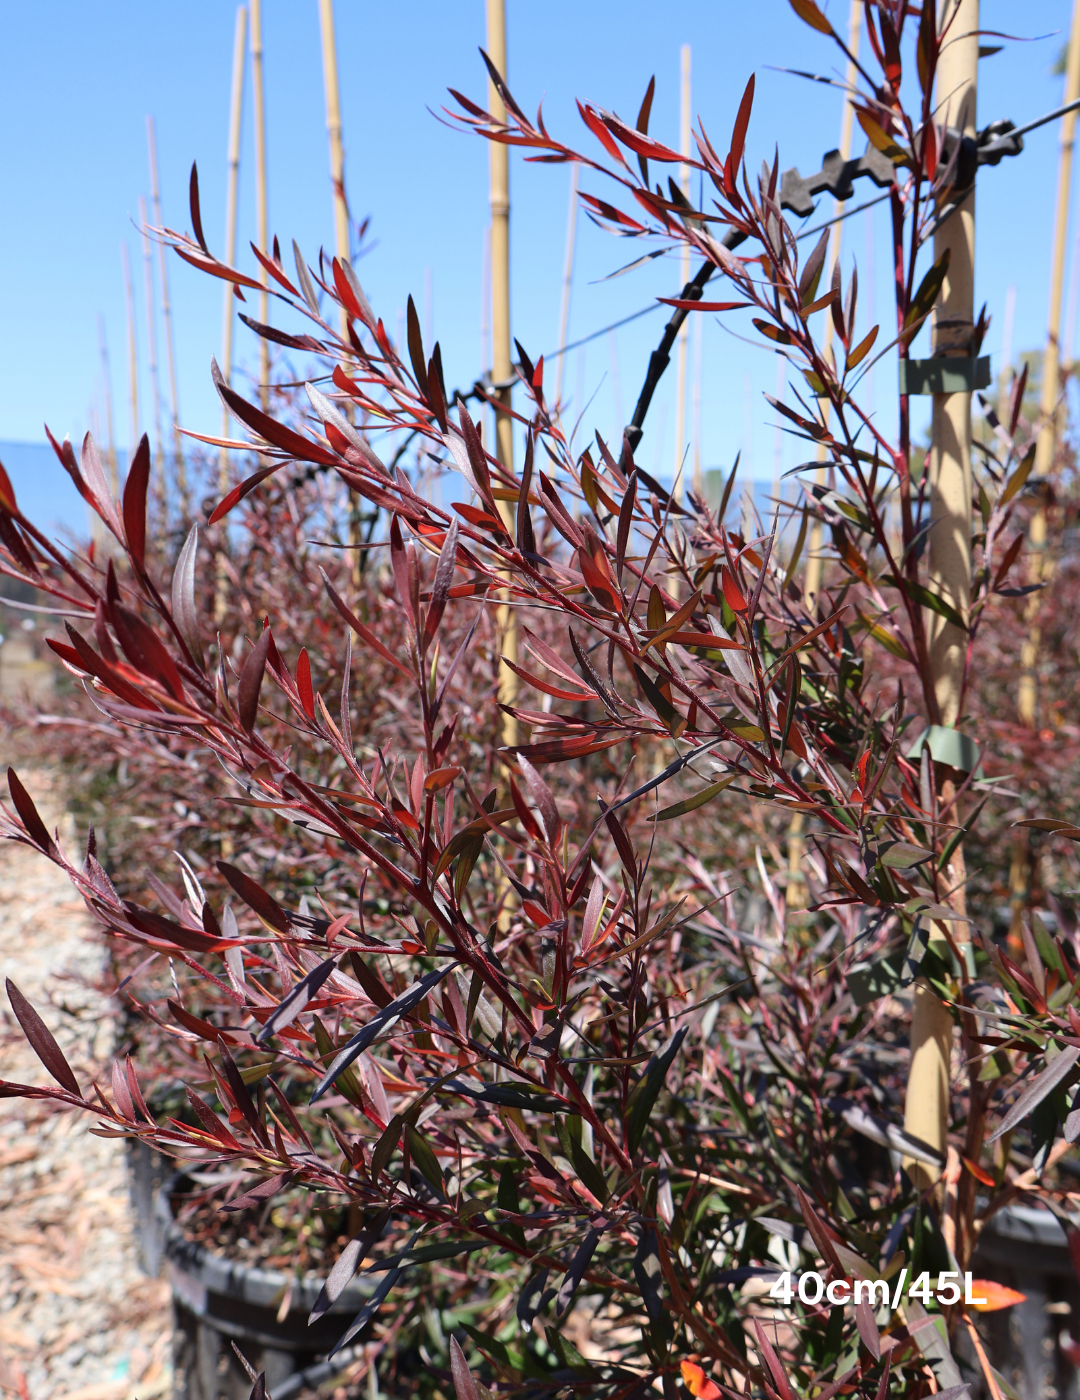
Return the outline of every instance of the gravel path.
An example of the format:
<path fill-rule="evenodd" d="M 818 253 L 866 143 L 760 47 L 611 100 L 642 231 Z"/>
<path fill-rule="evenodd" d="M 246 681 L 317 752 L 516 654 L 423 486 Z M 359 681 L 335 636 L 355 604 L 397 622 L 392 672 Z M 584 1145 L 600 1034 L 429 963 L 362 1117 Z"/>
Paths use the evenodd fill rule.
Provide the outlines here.
<path fill-rule="evenodd" d="M 123 1141 L 91 1136 L 92 1117 L 57 1113 L 43 1101 L 0 1100 L 0 1395 L 25 1400 L 152 1400 L 170 1393 L 168 1286 L 139 1272 L 131 1228 Z M 102 965 L 102 949 L 82 904 L 61 872 L 43 857 L 13 842 L 0 841 L 0 977 L 11 977 L 50 1026 L 80 1080 L 107 1083 L 113 1024 L 109 999 L 95 986 Z M 53 1082 L 24 1039 L 3 995 L 0 999 L 0 1078 L 37 1084 Z M 21 774 L 48 824 L 59 823 L 63 843 L 70 854 L 75 852 L 71 820 L 62 815 L 55 785 L 40 771 Z"/>

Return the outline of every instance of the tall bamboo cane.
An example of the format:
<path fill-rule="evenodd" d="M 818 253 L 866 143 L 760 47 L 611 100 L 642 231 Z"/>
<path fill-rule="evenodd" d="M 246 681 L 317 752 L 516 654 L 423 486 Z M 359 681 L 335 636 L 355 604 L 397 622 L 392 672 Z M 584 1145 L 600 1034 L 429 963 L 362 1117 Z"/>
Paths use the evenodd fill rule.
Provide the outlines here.
<path fill-rule="evenodd" d="M 229 266 L 235 265 L 236 258 L 238 193 L 246 38 L 248 13 L 245 5 L 239 5 L 235 19 L 227 162 L 225 260 Z M 234 294 L 232 284 L 225 283 L 223 293 L 223 316 L 221 373 L 226 384 L 231 384 L 234 322 Z M 227 600 L 227 571 L 223 548 L 218 548 L 215 561 L 215 618 L 219 623 L 224 619 Z M 229 462 L 227 449 L 220 448 L 218 458 L 218 497 L 223 497 L 229 491 Z M 222 437 L 229 437 L 229 416 L 227 410 L 222 410 Z"/>
<path fill-rule="evenodd" d="M 263 74 L 262 0 L 251 0 L 250 33 L 252 68 L 253 114 L 255 133 L 255 169 L 257 232 L 258 245 L 262 251 L 269 253 L 265 100 Z M 270 369 L 269 360 L 269 342 L 263 337 L 259 337 L 259 372 L 260 400 L 264 411 L 268 410 Z M 269 274 L 260 264 L 259 277 L 263 289 L 260 293 L 260 319 L 263 324 L 269 323 Z"/>
<path fill-rule="evenodd" d="M 1043 422 L 1036 447 L 1035 475 L 1044 479 L 1053 476 L 1063 407 L 1059 404 L 1062 356 L 1060 338 L 1063 290 L 1077 112 L 1073 111 L 1062 117 L 1056 212 L 1048 316 L 1048 332 L 1044 356 L 1040 409 Z M 1036 722 L 1038 684 L 1036 671 L 1041 634 L 1037 619 L 1039 594 L 1032 594 L 1027 607 L 1027 625 L 1022 646 L 1018 709 L 1021 721 L 1030 727 Z M 1080 98 L 1080 0 L 1075 0 L 1066 65 L 1065 104 Z M 1034 513 L 1029 529 L 1032 581 L 1042 582 L 1046 569 L 1047 518 L 1042 502 Z"/>
<path fill-rule="evenodd" d="M 159 264 L 162 294 L 162 306 L 170 386 L 175 480 L 182 512 L 186 516 L 188 512 L 188 493 L 183 443 L 179 422 L 179 405 L 173 330 L 169 292 L 166 245 L 163 241 L 159 245 Z M 152 201 L 155 226 L 159 228 L 163 226 L 158 175 L 155 128 L 152 116 L 147 116 L 147 127 Z"/>
<path fill-rule="evenodd" d="M 971 468 L 971 392 L 934 395 L 930 463 L 929 583 L 932 592 L 943 598 L 965 619 L 970 605 L 972 477 Z M 905 1105 L 905 1129 L 943 1154 L 947 1145 L 952 1017 L 924 978 L 915 983 L 911 1030 L 911 1059 Z M 973 189 L 935 235 L 935 262 L 949 252 L 949 270 L 934 317 L 934 353 L 969 358 L 973 357 L 975 198 Z M 979 26 L 979 0 L 951 0 L 942 18 L 948 26 L 937 67 L 938 108 L 944 123 L 970 137 L 976 133 Z M 935 613 L 926 616 L 935 694 L 942 724 L 952 727 L 959 718 L 967 633 Z M 965 914 L 963 847 L 952 854 L 945 881 L 959 915 Z M 904 1166 L 919 1189 L 930 1185 L 940 1173 L 907 1158 Z M 952 924 L 952 939 L 967 941 L 966 923 Z M 931 925 L 931 938 L 944 936 L 940 925 Z M 952 784 L 945 783 L 942 795 L 948 800 Z"/>
<path fill-rule="evenodd" d="M 673 471 L 673 495 L 680 500 L 683 492 L 683 462 L 685 446 L 687 357 L 689 322 L 684 321 L 679 331 L 678 346 Z M 691 125 L 691 47 L 683 44 L 680 53 L 680 153 L 685 157 L 690 157 Z M 690 279 L 690 247 L 684 241 L 681 257 L 681 283 L 684 287 Z M 690 189 L 690 173 L 688 164 L 682 163 L 679 168 L 682 193 L 688 200 Z"/>
<path fill-rule="evenodd" d="M 344 154 L 333 0 L 319 0 L 319 8 L 327 124 L 329 143 L 335 230 L 335 252 L 339 261 L 348 261 L 351 250 L 349 216 L 344 177 Z M 353 587 L 359 587 L 361 555 L 359 549 L 361 536 L 359 504 L 355 496 L 350 496 L 348 518 L 348 543 L 352 552 L 350 571 Z M 348 315 L 343 306 L 341 313 L 341 338 L 348 343 Z"/>
<path fill-rule="evenodd" d="M 501 142 L 490 142 L 490 178 L 493 375 L 494 384 L 506 386 L 498 389 L 495 397 L 509 409 L 511 401 L 511 381 L 514 373 L 511 352 L 510 307 L 509 188 L 509 148 Z M 491 61 L 505 81 L 507 73 L 505 0 L 487 0 L 487 50 Z M 501 605 L 498 612 L 503 657 L 516 664 L 518 657 L 517 617 L 508 602 Z M 513 422 L 508 414 L 496 412 L 496 458 L 512 473 L 513 469 Z M 499 700 L 502 705 L 513 705 L 517 694 L 517 679 L 508 666 L 499 663 Z M 512 748 L 518 741 L 518 723 L 512 715 L 504 714 L 502 724 L 503 744 Z M 506 111 L 496 87 L 489 83 L 489 110 L 496 121 L 505 121 Z M 512 536 L 515 531 L 514 513 L 510 502 L 500 502 L 500 512 Z"/>
<path fill-rule="evenodd" d="M 329 141 L 335 229 L 335 249 L 338 260 L 347 260 L 350 255 L 350 237 L 348 208 L 344 179 L 344 155 L 337 56 L 333 8 L 333 0 L 319 0 L 327 127 Z M 342 336 L 347 340 L 348 328 L 347 313 L 342 308 Z"/>

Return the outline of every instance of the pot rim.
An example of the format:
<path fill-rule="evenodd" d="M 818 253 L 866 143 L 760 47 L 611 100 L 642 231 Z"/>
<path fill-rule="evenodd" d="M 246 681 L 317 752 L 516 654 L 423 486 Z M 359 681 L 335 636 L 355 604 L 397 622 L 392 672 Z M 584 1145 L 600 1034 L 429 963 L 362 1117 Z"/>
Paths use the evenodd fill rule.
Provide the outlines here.
<path fill-rule="evenodd" d="M 201 1289 L 265 1307 L 277 1307 L 290 1283 L 293 1289 L 291 1308 L 310 1311 L 321 1293 L 325 1280 L 323 1275 L 313 1273 L 300 1276 L 247 1264 L 185 1238 L 172 1213 L 170 1197 L 182 1180 L 188 1179 L 183 1171 L 176 1171 L 163 1182 L 157 1194 L 155 1212 L 164 1233 L 164 1255 L 171 1267 L 186 1275 Z M 352 1278 L 326 1313 L 345 1313 L 358 1311 L 373 1290 L 374 1283 L 369 1275 Z"/>

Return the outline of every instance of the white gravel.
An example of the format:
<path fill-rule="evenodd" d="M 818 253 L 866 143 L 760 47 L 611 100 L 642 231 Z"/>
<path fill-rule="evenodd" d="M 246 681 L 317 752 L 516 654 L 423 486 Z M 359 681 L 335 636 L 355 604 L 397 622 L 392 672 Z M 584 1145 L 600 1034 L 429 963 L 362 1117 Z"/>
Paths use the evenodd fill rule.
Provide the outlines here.
<path fill-rule="evenodd" d="M 0 1099 L 0 1396 L 29 1400 L 147 1400 L 168 1394 L 171 1386 L 168 1288 L 164 1281 L 147 1279 L 138 1268 L 132 1232 L 123 1141 L 92 1136 L 93 1116 L 57 1113 L 44 1101 Z M 102 944 L 63 872 L 27 847 L 0 840 L 0 979 L 11 977 L 49 1025 L 83 1086 L 93 1077 L 107 1085 L 112 1036 L 112 1007 L 96 985 L 103 962 Z M 4 995 L 0 997 L 0 1079 L 35 1084 L 53 1083 L 25 1040 Z M 72 823 L 60 810 L 55 782 L 41 770 L 20 774 L 50 827 L 57 822 L 68 855 L 77 858 Z"/>

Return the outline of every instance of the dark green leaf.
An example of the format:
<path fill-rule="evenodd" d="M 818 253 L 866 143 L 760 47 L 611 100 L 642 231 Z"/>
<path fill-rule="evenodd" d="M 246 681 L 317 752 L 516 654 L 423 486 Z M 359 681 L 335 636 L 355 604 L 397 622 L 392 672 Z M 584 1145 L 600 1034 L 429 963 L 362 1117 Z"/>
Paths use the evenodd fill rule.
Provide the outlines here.
<path fill-rule="evenodd" d="M 411 987 L 395 998 L 342 1047 L 313 1092 L 310 1102 L 314 1103 L 325 1094 L 340 1072 L 349 1065 L 374 1042 L 383 1031 L 387 1030 L 403 1016 L 414 1010 L 433 988 L 452 970 L 453 964 L 449 963 L 443 967 L 427 974 Z"/>
<path fill-rule="evenodd" d="M 667 699 L 641 667 L 634 663 L 633 670 L 640 686 L 647 700 L 662 721 L 668 728 L 673 737 L 678 737 L 686 727 L 686 720 Z"/>
<path fill-rule="evenodd" d="M 412 1124 L 406 1122 L 405 1129 L 406 1141 L 411 1159 L 431 1186 L 441 1195 L 445 1195 L 445 1183 L 442 1171 L 430 1143 Z"/>
<path fill-rule="evenodd" d="M 1031 1081 L 1012 1107 L 986 1141 L 989 1145 L 1014 1128 L 1066 1079 L 1080 1058 L 1080 1047 L 1073 1046 L 1063 1050 L 1046 1064 L 1045 1068 Z"/>
<path fill-rule="evenodd" d="M 402 1269 L 394 1269 L 386 1275 L 329 1354 L 330 1358 L 351 1340 L 356 1334 L 362 1330 L 376 1313 L 386 1297 L 399 1281 L 402 1273 Z"/>
<path fill-rule="evenodd" d="M 657 1234 L 653 1227 L 642 1227 L 633 1263 L 633 1272 L 650 1321 L 655 1325 L 659 1322 L 663 1314 L 662 1270 L 659 1256 Z"/>
<path fill-rule="evenodd" d="M 627 1143 L 630 1153 L 636 1152 L 644 1134 L 648 1121 L 669 1069 L 676 1056 L 687 1033 L 687 1028 L 683 1027 L 674 1034 L 660 1053 L 652 1057 L 645 1072 L 639 1080 L 628 1100 L 627 1129 Z"/>
<path fill-rule="evenodd" d="M 377 1179 L 389 1162 L 392 1155 L 398 1146 L 404 1126 L 404 1120 L 401 1114 L 395 1114 L 381 1135 L 373 1151 L 371 1165 L 371 1174 L 373 1179 Z"/>
<path fill-rule="evenodd" d="M 942 256 L 926 273 L 910 305 L 904 324 L 907 329 L 928 315 L 934 306 L 948 271 L 951 250 L 946 248 Z"/>
<path fill-rule="evenodd" d="M 966 634 L 968 629 L 964 620 L 957 610 L 949 603 L 920 583 L 904 579 L 903 584 L 912 600 L 937 613 Z M 899 586 L 893 576 L 886 576 L 884 581 L 895 586 Z"/>
<path fill-rule="evenodd" d="M 1026 482 L 1034 466 L 1036 451 L 1036 445 L 1032 444 L 1007 482 L 1002 494 L 999 504 L 1003 506 L 1009 502 L 1022 488 Z"/>
<path fill-rule="evenodd" d="M 294 985 L 286 997 L 276 1006 L 256 1037 L 256 1042 L 262 1044 L 279 1030 L 290 1025 L 316 995 L 334 968 L 336 960 L 332 957 L 325 960 Z"/>
<path fill-rule="evenodd" d="M 550 1270 L 546 1267 L 530 1279 L 520 1293 L 516 1306 L 516 1316 L 523 1330 L 527 1332 L 531 1330 L 534 1319 L 554 1294 L 554 1290 L 549 1291 L 545 1297 L 545 1288 Z"/>
<path fill-rule="evenodd" d="M 734 781 L 737 775 L 733 773 L 728 775 L 688 798 L 682 800 L 662 810 L 651 820 L 664 821 L 682 816 L 705 805 Z"/>
<path fill-rule="evenodd" d="M 582 1280 L 601 1237 L 602 1230 L 590 1227 L 582 1243 L 575 1254 L 559 1289 L 556 1300 L 556 1316 L 561 1319 L 567 1314 L 573 1301 L 574 1296 Z"/>

